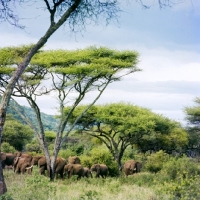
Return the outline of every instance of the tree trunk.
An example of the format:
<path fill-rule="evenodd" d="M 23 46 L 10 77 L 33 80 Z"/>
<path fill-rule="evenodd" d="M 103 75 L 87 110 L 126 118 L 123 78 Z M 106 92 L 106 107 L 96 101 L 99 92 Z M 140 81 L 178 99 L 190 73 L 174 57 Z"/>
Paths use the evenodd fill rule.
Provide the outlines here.
<path fill-rule="evenodd" d="M 3 173 L 2 164 L 0 161 L 0 196 L 7 192 L 7 188 L 5 183 Z"/>

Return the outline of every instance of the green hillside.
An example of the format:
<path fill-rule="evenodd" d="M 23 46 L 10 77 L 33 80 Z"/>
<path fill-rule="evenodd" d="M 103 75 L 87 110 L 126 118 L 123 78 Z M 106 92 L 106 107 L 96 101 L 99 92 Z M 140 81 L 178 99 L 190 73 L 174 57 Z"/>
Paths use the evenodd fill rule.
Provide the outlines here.
<path fill-rule="evenodd" d="M 54 117 L 53 115 L 49 115 L 44 113 L 41 113 L 42 121 L 44 125 L 44 129 L 47 130 L 55 131 L 57 130 L 58 122 Z M 22 106 L 22 107 L 30 118 L 34 125 L 35 123 L 36 125 L 36 117 L 32 109 L 32 108 L 26 106 Z M 20 116 L 17 112 L 10 107 L 8 107 L 8 113 L 6 114 L 12 114 L 13 117 L 19 121 L 24 124 L 26 124 L 25 122 Z"/>

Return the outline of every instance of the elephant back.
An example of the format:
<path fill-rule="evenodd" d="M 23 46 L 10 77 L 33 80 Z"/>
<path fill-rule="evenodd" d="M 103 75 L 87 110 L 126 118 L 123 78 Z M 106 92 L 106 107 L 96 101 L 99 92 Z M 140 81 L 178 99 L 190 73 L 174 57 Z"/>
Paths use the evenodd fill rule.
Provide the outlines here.
<path fill-rule="evenodd" d="M 68 159 L 68 164 L 81 164 L 80 158 L 76 156 L 69 156 Z"/>
<path fill-rule="evenodd" d="M 38 166 L 40 166 L 38 167 L 43 166 L 47 164 L 45 156 L 42 156 L 38 161 Z"/>
<path fill-rule="evenodd" d="M 66 160 L 63 158 L 60 157 L 56 159 L 55 167 L 56 171 L 63 170 L 66 163 Z"/>
<path fill-rule="evenodd" d="M 23 153 L 23 155 L 22 153 L 20 157 L 23 158 L 24 158 L 28 161 L 31 162 L 33 157 L 32 156 L 32 155 L 27 153 Z"/>

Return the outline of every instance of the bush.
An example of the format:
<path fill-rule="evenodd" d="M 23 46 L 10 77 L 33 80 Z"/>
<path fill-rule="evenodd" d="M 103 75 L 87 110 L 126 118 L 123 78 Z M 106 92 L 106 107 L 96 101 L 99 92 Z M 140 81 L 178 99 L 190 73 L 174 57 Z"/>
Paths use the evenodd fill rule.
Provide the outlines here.
<path fill-rule="evenodd" d="M 76 153 L 71 150 L 72 149 L 68 149 L 66 150 L 60 150 L 58 156 L 64 158 L 64 159 L 68 159 L 69 156 L 76 156 Z"/>
<path fill-rule="evenodd" d="M 199 176 L 187 177 L 183 178 L 181 175 L 176 181 L 167 182 L 164 184 L 164 188 L 162 188 L 162 193 L 163 191 L 165 192 L 171 196 L 170 200 L 171 199 L 175 199 L 186 200 L 192 199 L 197 200 L 195 199 L 200 199 L 200 193 L 199 186 L 200 188 Z"/>
<path fill-rule="evenodd" d="M 81 164 L 82 166 L 90 168 L 91 167 L 93 163 L 92 162 L 91 157 L 90 157 L 86 155 L 83 155 L 79 157 L 81 161 Z"/>
<path fill-rule="evenodd" d="M 1 146 L 1 151 L 4 152 L 8 153 L 12 153 L 16 152 L 16 149 L 8 143 L 7 142 L 3 142 Z"/>
<path fill-rule="evenodd" d="M 91 159 L 91 163 L 94 164 L 98 163 L 101 164 L 106 164 L 108 167 L 109 171 L 109 175 L 112 176 L 118 176 L 119 174 L 119 172 L 117 164 L 114 160 L 112 156 L 108 150 L 102 147 L 98 147 L 100 148 L 94 148 L 90 151 L 90 155 L 89 156 Z"/>
<path fill-rule="evenodd" d="M 184 178 L 185 177 L 189 177 L 189 178 L 198 174 L 200 174 L 200 170 L 198 167 L 197 163 L 194 162 L 190 159 L 185 156 L 181 158 L 176 158 L 172 157 L 167 161 L 169 162 L 164 163 L 163 166 L 162 170 L 160 172 L 162 176 L 167 175 L 170 179 L 174 180 L 180 177 L 180 176 Z"/>
<path fill-rule="evenodd" d="M 146 170 L 151 172 L 156 173 L 162 169 L 163 168 L 163 164 L 167 162 L 169 159 L 169 155 L 163 151 L 161 150 L 159 151 L 148 156 L 147 155 L 147 160 L 145 164 L 145 168 Z"/>
<path fill-rule="evenodd" d="M 30 143 L 32 144 L 27 144 L 26 147 L 26 151 L 31 152 L 35 152 L 36 154 L 41 153 L 42 153 L 42 149 L 40 145 L 41 144 L 34 143 Z"/>

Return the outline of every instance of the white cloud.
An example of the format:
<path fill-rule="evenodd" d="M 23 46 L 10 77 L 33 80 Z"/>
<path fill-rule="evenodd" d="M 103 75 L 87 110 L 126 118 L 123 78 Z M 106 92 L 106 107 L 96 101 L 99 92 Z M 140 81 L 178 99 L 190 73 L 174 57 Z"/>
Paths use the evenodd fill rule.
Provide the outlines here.
<path fill-rule="evenodd" d="M 135 73 L 125 78 L 120 83 L 114 83 L 108 87 L 99 100 L 99 103 L 124 101 L 148 108 L 156 112 L 161 113 L 173 119 L 181 120 L 184 118 L 183 107 L 192 105 L 194 98 L 200 94 L 200 81 L 199 76 L 200 72 L 199 39 L 199 17 L 200 0 L 185 0 L 184 2 L 163 10 L 159 10 L 156 5 L 149 10 L 142 10 L 140 5 L 134 2 L 128 6 L 122 1 L 126 11 L 119 20 L 121 25 L 117 26 L 112 24 L 107 27 L 97 26 L 98 27 L 88 26 L 84 34 L 70 35 L 69 31 L 62 28 L 51 37 L 45 46 L 45 49 L 71 49 L 84 48 L 91 45 L 95 45 L 106 46 L 110 48 L 125 50 L 126 49 L 139 51 L 140 57 L 140 62 L 137 66 L 144 71 Z M 30 5 L 22 17 L 30 16 L 24 21 L 27 26 L 26 32 L 6 25 L 1 26 L 0 39 L 0 47 L 14 45 L 29 44 L 37 41 L 43 34 L 49 22 L 48 17 L 40 10 L 36 13 Z M 49 114 L 55 114 L 57 103 L 55 99 L 49 96 L 45 97 L 37 98 L 42 112 Z M 84 102 L 87 103 L 91 102 L 92 93 Z M 27 105 L 26 101 L 19 99 L 23 105 Z M 150 0 L 146 0 L 147 3 L 156 1 Z"/>

